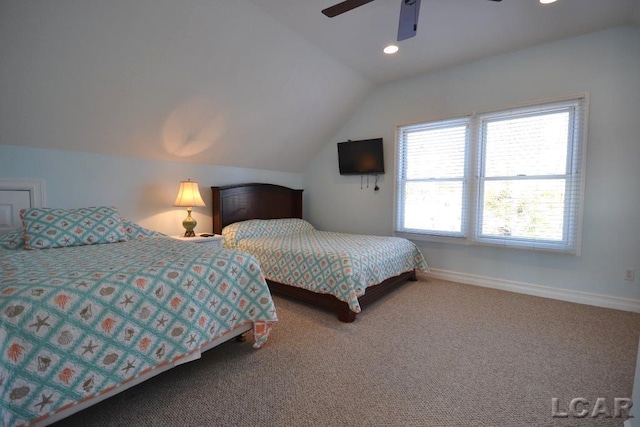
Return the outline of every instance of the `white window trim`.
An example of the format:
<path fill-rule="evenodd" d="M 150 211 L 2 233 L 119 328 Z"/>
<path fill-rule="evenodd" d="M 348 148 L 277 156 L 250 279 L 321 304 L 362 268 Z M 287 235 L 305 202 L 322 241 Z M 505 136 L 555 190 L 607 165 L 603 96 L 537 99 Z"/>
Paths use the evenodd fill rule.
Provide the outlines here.
<path fill-rule="evenodd" d="M 581 256 L 587 156 L 589 109 L 590 104 L 589 93 L 585 92 L 560 97 L 548 98 L 530 102 L 482 110 L 475 110 L 470 113 L 449 117 L 438 117 L 412 122 L 400 123 L 396 124 L 393 167 L 394 185 L 393 234 L 398 237 L 402 237 L 412 240 L 472 246 L 504 247 L 510 249 L 519 249 L 539 251 L 546 251 L 577 256 Z M 415 232 L 397 231 L 398 217 L 399 211 L 398 207 L 400 188 L 398 177 L 398 162 L 401 147 L 399 139 L 399 128 L 426 123 L 470 118 L 470 131 L 472 135 L 477 135 L 478 130 L 473 127 L 479 126 L 479 120 L 473 120 L 482 115 L 498 114 L 507 110 L 523 109 L 540 105 L 575 101 L 583 100 L 581 135 L 578 148 L 581 152 L 579 156 L 581 174 L 578 203 L 579 204 L 576 214 L 575 241 L 576 245 L 573 250 L 562 249 L 542 243 L 538 244 L 534 247 L 521 245 L 514 241 L 505 244 L 502 239 L 476 238 L 478 206 L 479 178 L 478 174 L 479 166 L 478 150 L 476 146 L 467 151 L 467 184 L 466 189 L 468 196 L 462 203 L 469 203 L 466 221 L 466 229 L 462 229 L 463 236 L 448 236 Z"/>

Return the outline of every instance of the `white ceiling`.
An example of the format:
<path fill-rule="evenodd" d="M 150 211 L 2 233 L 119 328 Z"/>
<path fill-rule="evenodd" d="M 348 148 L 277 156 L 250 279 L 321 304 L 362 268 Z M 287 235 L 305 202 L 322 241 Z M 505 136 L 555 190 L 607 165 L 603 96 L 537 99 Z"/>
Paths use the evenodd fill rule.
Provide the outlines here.
<path fill-rule="evenodd" d="M 640 25 L 640 0 L 559 0 L 554 4 L 543 5 L 537 0 L 504 0 L 500 3 L 483 0 L 422 0 L 417 36 L 399 43 L 400 51 L 390 57 L 382 53 L 382 47 L 396 41 L 399 12 L 402 0 L 378 0 L 333 18 L 326 18 L 320 11 L 341 0 L 250 0 L 280 22 L 344 64 L 375 83 L 381 83 L 512 51 L 543 43 L 617 26 L 631 24 Z"/>
<path fill-rule="evenodd" d="M 400 0 L 377 0 L 335 18 L 326 18 L 320 11 L 340 0 L 111 0 L 107 2 L 64 0 L 1 0 L 0 9 L 0 99 L 12 102 L 0 102 L 0 144 L 5 144 L 300 173 L 344 125 L 378 84 L 609 27 L 640 23 L 640 0 L 560 0 L 544 7 L 536 0 L 422 0 L 418 37 L 400 42 L 400 51 L 391 57 L 383 55 L 382 47 L 396 39 Z"/>

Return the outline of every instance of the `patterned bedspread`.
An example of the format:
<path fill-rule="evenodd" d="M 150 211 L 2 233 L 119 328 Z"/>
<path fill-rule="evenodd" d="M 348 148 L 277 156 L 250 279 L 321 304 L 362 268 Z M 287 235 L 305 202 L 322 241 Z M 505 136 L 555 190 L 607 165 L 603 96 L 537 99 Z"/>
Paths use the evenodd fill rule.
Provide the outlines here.
<path fill-rule="evenodd" d="M 265 275 L 269 280 L 306 289 L 314 292 L 331 294 L 340 300 L 348 303 L 351 310 L 356 313 L 360 312 L 358 297 L 364 294 L 367 287 L 377 284 L 389 278 L 414 269 L 426 271 L 428 267 L 421 253 L 415 244 L 404 238 L 347 234 L 306 229 L 302 231 L 257 237 L 243 238 L 236 241 L 237 248 L 252 254 L 259 261 Z"/>
<path fill-rule="evenodd" d="M 275 308 L 259 265 L 252 256 L 237 251 L 181 242 L 167 237 L 149 237 L 127 242 L 30 251 L 20 250 L 0 250 L 0 391 L 2 398 L 0 409 L 0 425 L 13 425 L 24 423 L 111 388 L 151 369 L 197 351 L 205 344 L 242 324 L 253 323 L 255 346 L 260 347 L 267 339 L 271 324 L 277 320 Z"/>

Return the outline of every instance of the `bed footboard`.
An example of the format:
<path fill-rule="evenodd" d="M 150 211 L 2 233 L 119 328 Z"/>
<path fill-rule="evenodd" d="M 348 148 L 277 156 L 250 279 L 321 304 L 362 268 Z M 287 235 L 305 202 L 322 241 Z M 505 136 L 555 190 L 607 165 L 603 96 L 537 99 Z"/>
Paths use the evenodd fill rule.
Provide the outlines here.
<path fill-rule="evenodd" d="M 350 323 L 356 320 L 356 313 L 351 310 L 346 302 L 338 300 L 335 296 L 328 294 L 320 294 L 304 289 L 272 281 L 267 279 L 267 283 L 271 291 L 278 294 L 324 307 L 335 311 L 339 320 L 346 323 Z M 363 308 L 397 288 L 401 284 L 407 281 L 416 281 L 417 279 L 415 270 L 412 270 L 390 278 L 378 284 L 368 287 L 365 294 L 358 298 L 359 304 Z"/>

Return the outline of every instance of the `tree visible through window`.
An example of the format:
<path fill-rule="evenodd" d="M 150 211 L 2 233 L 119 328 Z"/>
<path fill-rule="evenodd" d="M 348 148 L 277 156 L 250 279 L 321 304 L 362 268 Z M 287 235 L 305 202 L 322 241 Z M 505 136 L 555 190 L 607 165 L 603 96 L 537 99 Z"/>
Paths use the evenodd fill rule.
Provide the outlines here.
<path fill-rule="evenodd" d="M 455 238 L 490 244 L 578 252 L 583 181 L 583 158 L 584 97 L 563 101 L 471 116 L 457 119 L 402 126 L 398 128 L 397 165 L 396 232 L 414 237 Z"/>

